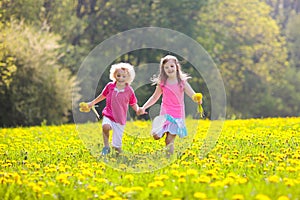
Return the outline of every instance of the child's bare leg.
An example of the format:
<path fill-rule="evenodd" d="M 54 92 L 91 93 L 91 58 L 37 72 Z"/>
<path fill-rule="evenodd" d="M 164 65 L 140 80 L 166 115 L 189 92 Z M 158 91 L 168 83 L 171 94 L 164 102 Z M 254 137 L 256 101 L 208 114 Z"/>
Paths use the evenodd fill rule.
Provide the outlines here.
<path fill-rule="evenodd" d="M 152 133 L 153 137 L 155 140 L 159 140 L 161 138 L 157 135 L 159 134 Z"/>
<path fill-rule="evenodd" d="M 176 135 L 173 135 L 169 133 L 167 133 L 165 141 L 167 149 L 167 156 L 169 156 L 173 154 L 174 152 L 174 143 Z"/>
<path fill-rule="evenodd" d="M 111 129 L 110 125 L 108 124 L 104 124 L 102 128 L 103 132 L 103 137 L 104 145 L 105 147 L 109 147 L 109 132 Z"/>

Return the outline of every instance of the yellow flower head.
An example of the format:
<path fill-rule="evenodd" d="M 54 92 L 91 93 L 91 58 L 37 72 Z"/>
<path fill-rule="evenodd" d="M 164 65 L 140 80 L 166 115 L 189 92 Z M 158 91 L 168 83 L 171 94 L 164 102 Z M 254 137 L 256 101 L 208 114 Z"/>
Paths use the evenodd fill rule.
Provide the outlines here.
<path fill-rule="evenodd" d="M 197 103 L 199 103 L 198 108 L 198 112 L 200 113 L 200 117 L 203 118 L 204 116 L 204 111 L 202 106 L 199 102 L 203 101 L 202 100 L 202 96 L 203 98 L 202 93 L 196 93 L 192 96 L 192 100 Z"/>
<path fill-rule="evenodd" d="M 195 93 L 192 97 L 193 101 L 196 102 L 200 102 L 202 99 L 202 93 Z"/>
<path fill-rule="evenodd" d="M 80 109 L 79 107 L 80 112 L 90 112 L 90 109 L 87 103 L 85 102 L 81 102 L 79 105 Z"/>

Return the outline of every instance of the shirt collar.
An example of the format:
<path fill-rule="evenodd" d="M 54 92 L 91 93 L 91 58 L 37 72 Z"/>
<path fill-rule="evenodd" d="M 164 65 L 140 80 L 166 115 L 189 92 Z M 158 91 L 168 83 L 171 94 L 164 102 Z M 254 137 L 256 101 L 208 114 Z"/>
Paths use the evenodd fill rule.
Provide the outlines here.
<path fill-rule="evenodd" d="M 116 87 L 115 86 L 114 91 L 120 92 L 124 92 L 125 90 L 125 88 L 124 88 L 120 90 Z"/>

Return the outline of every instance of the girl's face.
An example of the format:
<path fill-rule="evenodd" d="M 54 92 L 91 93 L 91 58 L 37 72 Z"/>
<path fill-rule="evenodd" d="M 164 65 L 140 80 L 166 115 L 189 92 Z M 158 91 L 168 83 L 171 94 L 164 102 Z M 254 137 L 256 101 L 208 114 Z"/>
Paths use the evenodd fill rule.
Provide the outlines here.
<path fill-rule="evenodd" d="M 118 84 L 120 85 L 124 85 L 128 82 L 127 81 L 129 78 L 128 72 L 124 70 L 120 69 L 118 70 L 117 70 L 115 74 L 115 78 Z"/>
<path fill-rule="evenodd" d="M 177 72 L 176 74 L 177 70 L 177 67 L 175 61 L 176 60 L 170 60 L 166 62 L 163 66 L 164 71 L 168 77 L 169 78 L 176 78 Z"/>

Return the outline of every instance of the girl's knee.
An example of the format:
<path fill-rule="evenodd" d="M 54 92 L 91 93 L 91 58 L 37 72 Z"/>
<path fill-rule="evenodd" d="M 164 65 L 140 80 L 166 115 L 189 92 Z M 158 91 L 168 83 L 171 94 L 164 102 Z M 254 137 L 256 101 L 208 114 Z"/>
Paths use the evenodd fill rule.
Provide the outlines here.
<path fill-rule="evenodd" d="M 174 142 L 176 135 L 167 134 L 166 140 L 165 141 L 166 145 L 173 143 L 174 143 Z"/>
<path fill-rule="evenodd" d="M 153 137 L 155 140 L 159 140 L 161 138 L 156 134 L 154 134 Z"/>

